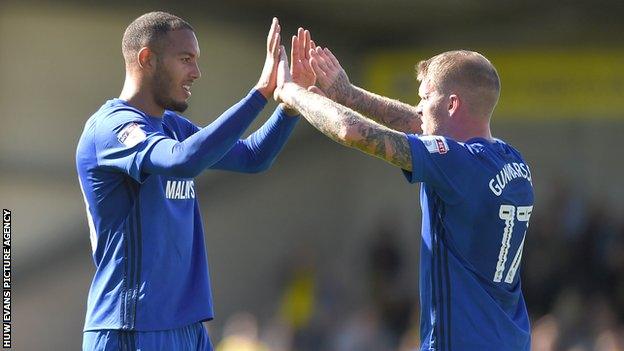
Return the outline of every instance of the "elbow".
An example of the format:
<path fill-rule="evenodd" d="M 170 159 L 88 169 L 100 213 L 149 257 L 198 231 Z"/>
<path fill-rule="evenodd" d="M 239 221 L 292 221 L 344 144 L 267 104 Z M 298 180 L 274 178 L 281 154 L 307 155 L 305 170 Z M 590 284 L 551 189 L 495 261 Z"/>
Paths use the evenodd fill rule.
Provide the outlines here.
<path fill-rule="evenodd" d="M 204 168 L 200 161 L 191 157 L 185 157 L 183 158 L 179 158 L 178 161 L 173 164 L 169 167 L 169 171 L 170 175 L 175 177 L 182 178 L 193 178 L 197 176 L 201 173 Z"/>
<path fill-rule="evenodd" d="M 211 154 L 208 155 L 197 152 L 192 152 L 181 143 L 179 142 L 173 144 L 169 143 L 161 145 L 153 150 L 145 166 L 147 173 L 156 174 L 180 178 L 193 178 L 197 176 L 206 168 L 214 162 L 215 155 Z"/>
<path fill-rule="evenodd" d="M 168 175 L 173 176 L 179 178 L 194 178 L 200 174 L 201 173 L 201 169 L 197 167 L 190 167 L 186 165 L 182 164 L 181 165 L 177 165 L 170 168 L 170 174 Z"/>
<path fill-rule="evenodd" d="M 243 168 L 244 173 L 254 174 L 261 173 L 269 169 L 273 163 L 277 155 L 278 151 L 273 149 L 270 150 L 265 148 L 263 149 L 256 149 L 252 148 L 247 151 L 244 159 Z"/>
<path fill-rule="evenodd" d="M 197 155 L 192 154 L 187 150 L 183 148 L 181 143 L 178 143 L 176 146 L 177 155 L 172 159 L 176 160 L 170 165 L 169 170 L 170 175 L 175 177 L 182 178 L 193 178 L 199 175 L 203 170 L 205 166 L 207 160 L 203 160 Z"/>
<path fill-rule="evenodd" d="M 247 167 L 246 173 L 255 174 L 264 172 L 268 170 L 271 166 L 273 162 L 272 158 L 271 160 L 265 160 L 261 162 L 255 162 Z"/>

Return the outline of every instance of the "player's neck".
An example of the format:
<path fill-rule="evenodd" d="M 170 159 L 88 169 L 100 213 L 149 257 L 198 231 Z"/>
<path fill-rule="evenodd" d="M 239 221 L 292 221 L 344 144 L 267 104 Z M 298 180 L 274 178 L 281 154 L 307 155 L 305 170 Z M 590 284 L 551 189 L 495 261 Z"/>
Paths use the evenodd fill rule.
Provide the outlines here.
<path fill-rule="evenodd" d="M 124 83 L 123 89 L 118 98 L 125 101 L 132 106 L 142 111 L 152 117 L 161 117 L 164 113 L 164 109 L 156 103 L 153 94 L 149 89 L 145 87 L 145 84 L 141 84 L 132 79 L 127 77 Z"/>
<path fill-rule="evenodd" d="M 489 140 L 493 140 L 489 124 L 477 123 L 473 124 L 465 124 L 453 131 L 451 137 L 457 141 L 464 142 L 470 139 L 475 138 L 481 138 Z"/>

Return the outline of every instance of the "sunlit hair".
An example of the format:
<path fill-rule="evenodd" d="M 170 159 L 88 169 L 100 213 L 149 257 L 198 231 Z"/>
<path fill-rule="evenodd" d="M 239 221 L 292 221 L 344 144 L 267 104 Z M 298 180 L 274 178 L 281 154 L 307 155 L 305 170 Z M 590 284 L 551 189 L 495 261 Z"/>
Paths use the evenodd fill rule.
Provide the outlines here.
<path fill-rule="evenodd" d="M 143 15 L 134 20 L 126 29 L 122 41 L 122 53 L 127 64 L 136 61 L 137 54 L 143 47 L 147 47 L 157 52 L 162 48 L 167 32 L 183 29 L 194 31 L 190 24 L 184 20 L 172 14 L 164 12 L 158 11 L 156 12 L 150 12 Z"/>
<path fill-rule="evenodd" d="M 498 73 L 490 61 L 482 55 L 476 52 L 464 50 L 456 50 L 439 54 L 427 60 L 420 61 L 416 66 L 417 78 L 420 82 L 426 81 L 432 84 L 437 91 L 446 94 L 457 94 L 467 105 L 468 109 L 472 115 L 490 118 L 500 96 L 500 81 Z"/>

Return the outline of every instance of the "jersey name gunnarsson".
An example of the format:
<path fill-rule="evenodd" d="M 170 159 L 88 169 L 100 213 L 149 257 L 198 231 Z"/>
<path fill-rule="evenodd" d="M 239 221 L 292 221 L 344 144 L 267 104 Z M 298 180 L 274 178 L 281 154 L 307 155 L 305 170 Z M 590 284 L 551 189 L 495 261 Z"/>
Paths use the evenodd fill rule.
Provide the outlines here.
<path fill-rule="evenodd" d="M 167 180 L 166 185 L 165 197 L 168 199 L 178 200 L 195 199 L 194 181 L 192 180 Z"/>
<path fill-rule="evenodd" d="M 442 136 L 420 136 L 408 134 L 412 158 L 412 172 L 404 172 L 411 183 L 421 183 L 420 194 L 422 217 L 420 260 L 420 325 L 421 351 L 530 351 L 530 323 L 521 288 L 521 259 L 527 230 L 534 203 L 534 195 L 529 167 L 518 150 L 498 139 L 473 138 L 461 143 Z"/>
<path fill-rule="evenodd" d="M 508 183 L 513 180 L 519 178 L 525 178 L 532 184 L 531 178 L 531 174 L 529 168 L 526 164 L 513 162 L 505 164 L 497 174 L 488 183 L 491 190 L 496 196 L 500 196 Z"/>

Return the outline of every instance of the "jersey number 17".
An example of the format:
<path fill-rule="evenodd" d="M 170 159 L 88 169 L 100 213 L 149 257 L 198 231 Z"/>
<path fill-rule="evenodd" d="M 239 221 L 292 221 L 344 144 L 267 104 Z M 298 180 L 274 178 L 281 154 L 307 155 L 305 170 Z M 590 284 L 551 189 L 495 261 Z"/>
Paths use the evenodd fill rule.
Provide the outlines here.
<path fill-rule="evenodd" d="M 503 232 L 501 246 L 499 253 L 496 269 L 493 280 L 495 282 L 502 282 L 508 256 L 510 251 L 510 247 L 511 239 L 514 227 L 516 221 L 526 223 L 526 227 L 523 233 L 523 237 L 520 245 L 515 255 L 504 280 L 507 283 L 511 284 L 513 281 L 520 264 L 526 232 L 529 224 L 529 220 L 532 212 L 532 206 L 520 206 L 516 207 L 512 205 L 500 205 L 499 218 L 504 221 L 505 225 Z"/>

